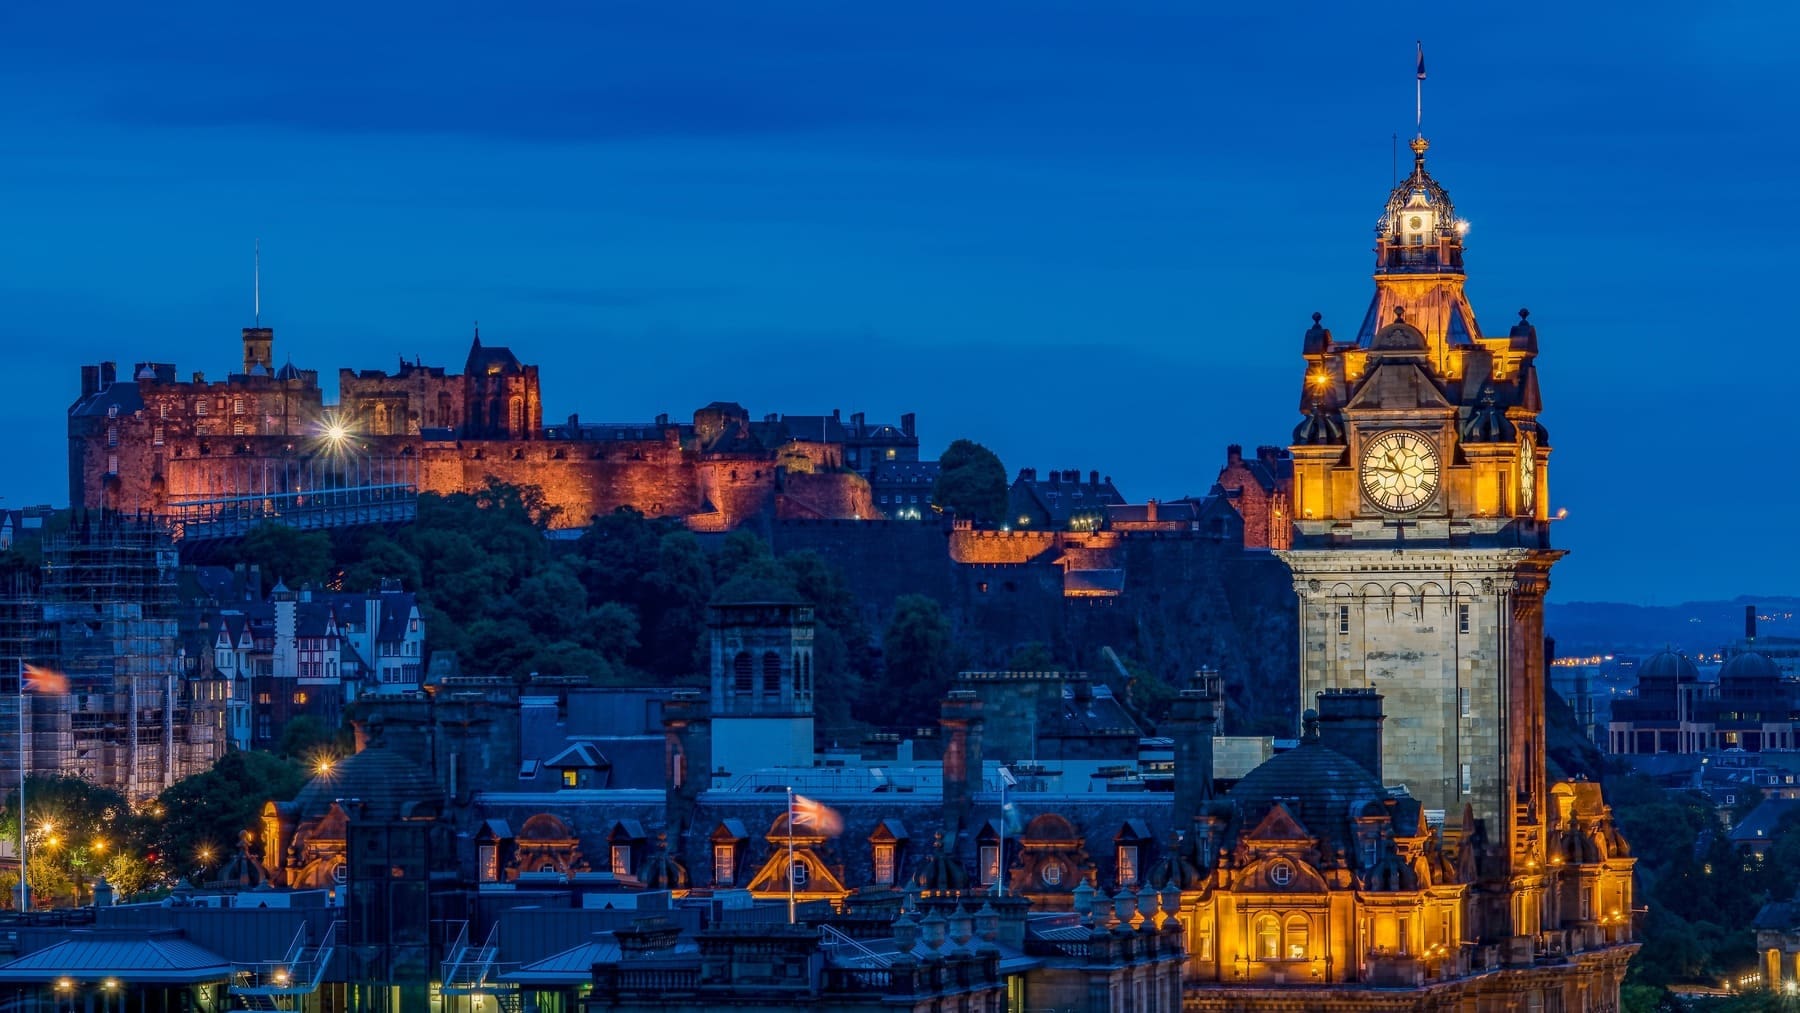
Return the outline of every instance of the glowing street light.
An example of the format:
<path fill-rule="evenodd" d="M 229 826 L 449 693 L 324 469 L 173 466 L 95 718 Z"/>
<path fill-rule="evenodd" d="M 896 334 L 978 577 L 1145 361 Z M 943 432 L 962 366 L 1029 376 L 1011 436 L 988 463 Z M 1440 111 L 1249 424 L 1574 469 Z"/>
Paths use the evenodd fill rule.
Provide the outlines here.
<path fill-rule="evenodd" d="M 325 776 L 331 773 L 333 766 L 333 762 L 328 758 L 322 758 L 315 762 L 315 773 L 320 776 Z"/>

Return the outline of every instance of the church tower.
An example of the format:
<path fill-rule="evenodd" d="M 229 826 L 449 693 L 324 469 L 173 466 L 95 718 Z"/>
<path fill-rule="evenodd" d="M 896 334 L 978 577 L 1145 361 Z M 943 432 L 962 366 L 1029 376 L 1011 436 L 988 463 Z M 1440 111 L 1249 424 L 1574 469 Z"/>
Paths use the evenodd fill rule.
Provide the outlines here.
<path fill-rule="evenodd" d="M 1315 318 L 1303 341 L 1302 420 L 1293 433 L 1293 543 L 1282 554 L 1292 569 L 1300 604 L 1301 707 L 1312 708 L 1329 691 L 1374 689 L 1386 700 L 1381 763 L 1384 782 L 1403 785 L 1429 810 L 1442 814 L 1447 837 L 1480 834 L 1496 866 L 1519 875 L 1545 861 L 1543 836 L 1549 804 L 1545 770 L 1543 607 L 1550 568 L 1563 553 L 1551 547 L 1547 511 L 1549 435 L 1538 421 L 1537 340 L 1526 310 L 1504 336 L 1482 332 L 1464 290 L 1464 222 L 1426 166 L 1427 140 L 1413 139 L 1414 169 L 1389 196 L 1376 230 L 1374 299 L 1354 338 L 1340 341 Z"/>
<path fill-rule="evenodd" d="M 736 777 L 769 768 L 811 768 L 814 749 L 813 651 L 815 626 L 813 607 L 796 601 L 713 603 L 708 610 L 711 680 L 711 764 Z"/>

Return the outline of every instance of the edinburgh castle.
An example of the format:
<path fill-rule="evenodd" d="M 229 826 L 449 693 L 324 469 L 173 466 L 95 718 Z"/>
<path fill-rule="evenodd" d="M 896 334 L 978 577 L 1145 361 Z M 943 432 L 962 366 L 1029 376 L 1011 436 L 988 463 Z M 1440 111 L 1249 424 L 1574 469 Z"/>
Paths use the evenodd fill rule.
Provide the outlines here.
<path fill-rule="evenodd" d="M 581 526 L 594 516 L 629 506 L 650 516 L 683 518 L 695 530 L 725 530 L 755 518 L 869 519 L 878 517 L 869 483 L 880 464 L 918 461 L 911 414 L 896 425 L 866 424 L 862 415 L 752 417 L 737 404 L 715 403 L 696 411 L 690 424 L 663 417 L 638 424 L 591 424 L 572 416 L 564 424 L 543 426 L 538 367 L 521 363 L 508 348 L 483 344 L 477 332 L 462 374 L 403 360 L 395 372 L 339 370 L 339 404 L 325 404 L 317 371 L 275 364 L 271 328 L 244 328 L 242 369 L 219 382 L 197 372 L 184 382 L 170 363 L 144 362 L 122 378 L 113 363 L 82 367 L 81 395 L 69 412 L 70 495 L 73 506 L 166 514 L 248 498 L 263 501 L 350 487 L 391 486 L 445 494 L 480 488 L 490 480 L 538 486 L 559 514 L 559 525 Z"/>

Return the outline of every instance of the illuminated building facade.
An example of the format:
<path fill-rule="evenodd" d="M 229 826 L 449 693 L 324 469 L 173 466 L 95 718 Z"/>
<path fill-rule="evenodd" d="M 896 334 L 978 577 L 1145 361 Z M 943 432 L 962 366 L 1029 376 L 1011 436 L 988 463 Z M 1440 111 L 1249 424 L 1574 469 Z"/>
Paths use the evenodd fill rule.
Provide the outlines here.
<path fill-rule="evenodd" d="M 1426 166 L 1427 140 L 1413 140 L 1414 170 L 1392 191 L 1376 229 L 1375 296 L 1354 338 L 1340 341 L 1315 318 L 1303 341 L 1302 419 L 1291 444 L 1293 537 L 1285 551 L 1299 600 L 1301 702 L 1327 718 L 1345 709 L 1365 733 L 1339 738 L 1374 780 L 1344 789 L 1351 797 L 1309 800 L 1320 784 L 1347 784 L 1343 770 L 1317 753 L 1289 778 L 1290 804 L 1272 782 L 1241 798 L 1256 773 L 1231 793 L 1240 823 L 1198 821 L 1195 836 L 1239 834 L 1203 881 L 1260 904 L 1246 915 L 1234 903 L 1213 906 L 1215 981 L 1453 981 L 1484 967 L 1519 971 L 1507 989 L 1542 995 L 1547 1008 L 1611 1009 L 1630 952 L 1631 861 L 1595 784 L 1549 784 L 1545 766 L 1543 601 L 1551 568 L 1563 553 L 1550 544 L 1549 433 L 1539 421 L 1538 340 L 1526 310 L 1504 336 L 1485 335 L 1464 292 L 1464 222 Z M 1548 956 L 1565 959 L 1565 975 L 1531 977 Z M 1296 934 L 1305 951 L 1278 971 L 1258 965 L 1289 958 Z M 1404 800 L 1370 793 L 1383 785 L 1404 787 Z M 1283 889 L 1311 896 L 1283 907 Z M 1214 852 L 1190 848 L 1196 866 Z M 1320 865 L 1297 860 L 1310 847 Z"/>
<path fill-rule="evenodd" d="M 663 417 L 640 423 L 543 423 L 538 367 L 475 335 L 462 372 L 403 360 L 396 370 L 339 370 L 337 405 L 325 402 L 317 372 L 287 363 L 276 368 L 273 329 L 244 328 L 242 370 L 215 381 L 198 372 L 182 380 L 172 363 L 141 362 L 123 377 L 112 362 L 82 367 L 80 396 L 69 409 L 70 499 L 75 507 L 149 512 L 189 522 L 247 510 L 280 514 L 324 493 L 378 489 L 451 493 L 480 491 L 491 480 L 540 488 L 561 526 L 577 527 L 624 506 L 651 516 L 681 518 L 697 530 L 728 530 L 752 518 L 849 520 L 920 516 L 916 509 L 876 508 L 869 481 L 876 467 L 918 462 L 918 442 L 911 413 L 894 425 L 867 422 L 862 414 L 752 417 L 740 404 L 718 401 L 696 411 L 690 424 Z"/>

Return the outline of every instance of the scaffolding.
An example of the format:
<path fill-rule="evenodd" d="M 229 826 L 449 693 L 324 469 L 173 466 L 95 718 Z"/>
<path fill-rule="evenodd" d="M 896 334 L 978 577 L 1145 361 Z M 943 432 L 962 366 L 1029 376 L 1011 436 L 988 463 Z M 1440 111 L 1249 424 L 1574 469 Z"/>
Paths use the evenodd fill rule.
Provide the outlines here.
<path fill-rule="evenodd" d="M 167 527 L 152 518 L 98 512 L 78 517 L 67 531 L 45 538 L 43 564 L 35 589 L 19 580 L 0 599 L 0 685 L 10 691 L 0 709 L 0 757 L 10 760 L 5 783 L 17 784 L 19 705 L 27 708 L 26 766 L 34 773 L 72 775 L 125 793 L 134 803 L 146 800 L 183 777 L 205 770 L 217 756 L 214 728 L 197 714 L 183 664 L 176 607 L 179 559 Z M 68 694 L 18 693 L 20 663 L 50 666 L 69 678 Z"/>

